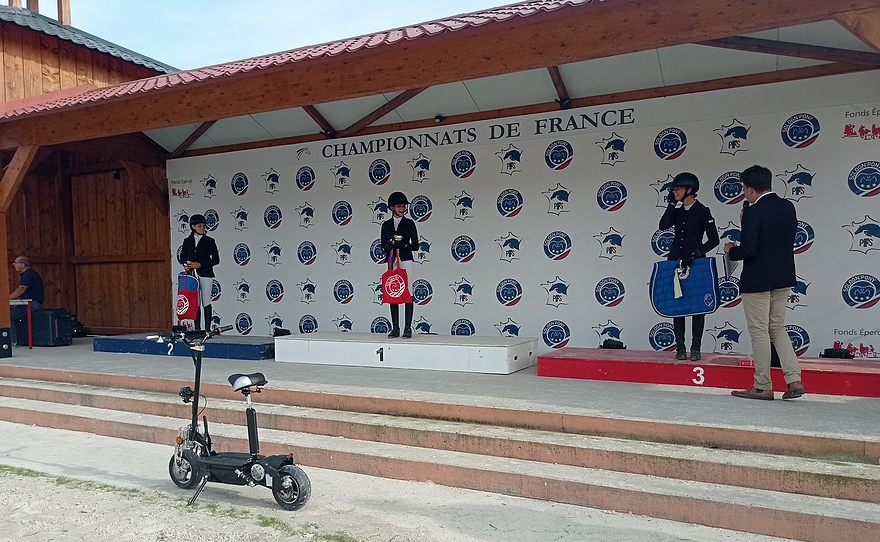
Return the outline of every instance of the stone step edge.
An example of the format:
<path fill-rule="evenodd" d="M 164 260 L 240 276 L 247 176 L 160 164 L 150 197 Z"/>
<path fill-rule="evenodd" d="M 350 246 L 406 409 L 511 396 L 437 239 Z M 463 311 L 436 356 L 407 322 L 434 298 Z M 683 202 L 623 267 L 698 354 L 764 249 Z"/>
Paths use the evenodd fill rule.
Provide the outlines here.
<path fill-rule="evenodd" d="M 266 404 L 261 402 L 256 406 L 260 428 L 342 437 L 353 439 L 551 463 L 660 477 L 770 490 L 780 487 L 792 487 L 791 493 L 868 502 L 880 502 L 880 468 L 868 465 L 840 465 L 833 462 L 805 459 L 795 466 L 789 457 L 761 457 L 766 454 L 718 451 L 679 445 L 642 444 L 652 450 L 626 451 L 623 440 L 615 447 L 592 447 L 586 440 L 613 439 L 534 430 L 508 429 L 514 436 L 497 434 L 499 428 L 458 422 L 433 422 L 441 427 L 419 428 L 405 422 L 424 425 L 424 421 L 381 415 L 354 415 L 365 418 L 385 418 L 359 421 L 340 420 L 341 412 Z M 39 387 L 43 382 L 26 380 L 10 381 L 0 381 L 0 396 L 160 416 L 178 419 L 188 415 L 190 407 L 181 403 L 179 398 L 153 392 L 141 392 L 147 397 L 135 398 L 125 396 L 126 390 L 57 384 Z M 245 425 L 241 401 L 211 398 L 205 411 L 215 423 Z M 774 462 L 790 464 L 775 468 Z M 337 419 L 322 418 L 322 413 Z M 291 408 L 297 409 L 292 412 L 281 412 Z M 660 453 L 664 447 L 671 453 Z"/>
<path fill-rule="evenodd" d="M 880 442 L 855 438 L 801 434 L 794 435 L 758 430 L 705 425 L 689 425 L 654 421 L 603 417 L 544 411 L 531 411 L 412 400 L 383 398 L 291 390 L 267 389 L 263 391 L 266 402 L 304 407 L 484 424 L 666 443 L 742 450 L 785 455 L 838 459 L 874 464 L 880 462 Z M 38 380 L 174 394 L 176 395 L 184 381 L 142 377 L 0 365 L 0 377 Z M 232 393 L 226 385 L 202 383 L 206 395 L 222 397 Z"/>
<path fill-rule="evenodd" d="M 530 462 L 497 458 L 477 460 L 478 467 L 453 465 L 431 461 L 380 456 L 375 454 L 277 442 L 261 438 L 261 453 L 268 455 L 293 453 L 297 464 L 393 479 L 427 482 L 448 486 L 617 511 L 750 533 L 817 542 L 870 541 L 880 527 L 880 506 L 862 504 L 862 518 L 830 515 L 833 509 L 821 509 L 810 512 L 757 505 L 744 502 L 717 501 L 683 494 L 648 492 L 651 477 L 640 477 L 645 482 L 621 487 L 611 487 L 591 482 L 580 476 L 573 480 L 498 468 L 504 463 L 523 465 Z M 170 427 L 159 427 L 147 424 L 160 418 L 146 415 L 129 415 L 134 421 L 111 420 L 59 412 L 46 412 L 14 407 L 0 408 L 0 419 L 6 421 L 169 445 L 169 453 L 178 430 Z M 234 450 L 247 450 L 246 438 L 226 437 L 223 424 L 209 424 L 216 441 Z M 813 499 L 831 504 L 837 501 L 812 497 L 799 497 L 801 501 Z M 786 505 L 791 497 L 780 493 L 776 501 Z M 715 484 L 688 483 L 683 487 L 711 486 Z M 344 443 L 348 439 L 326 439 L 326 442 Z M 836 507 L 849 511 L 854 503 Z M 181 422 L 176 419 L 166 419 L 165 424 Z M 89 407 L 78 407 L 84 414 L 90 411 Z M 544 465 L 558 471 L 562 466 Z M 754 489 L 752 493 L 773 493 Z"/>

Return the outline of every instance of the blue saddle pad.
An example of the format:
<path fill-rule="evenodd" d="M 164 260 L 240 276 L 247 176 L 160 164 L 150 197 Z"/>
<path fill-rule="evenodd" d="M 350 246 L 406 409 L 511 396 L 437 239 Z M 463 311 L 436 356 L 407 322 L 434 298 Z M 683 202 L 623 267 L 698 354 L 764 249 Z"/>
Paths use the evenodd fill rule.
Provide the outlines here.
<path fill-rule="evenodd" d="M 674 275 L 680 264 L 676 261 L 663 261 L 655 263 L 649 285 L 649 292 L 653 309 L 661 316 L 670 317 L 688 316 L 713 313 L 718 308 L 720 299 L 717 276 L 716 261 L 714 257 L 695 258 L 686 277 L 680 279 L 682 297 L 674 298 Z"/>

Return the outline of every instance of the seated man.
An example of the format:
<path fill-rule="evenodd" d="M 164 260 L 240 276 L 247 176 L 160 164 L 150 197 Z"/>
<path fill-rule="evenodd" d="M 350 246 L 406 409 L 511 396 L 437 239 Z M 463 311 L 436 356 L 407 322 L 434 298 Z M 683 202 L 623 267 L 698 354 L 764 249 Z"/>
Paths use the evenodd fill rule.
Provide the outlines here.
<path fill-rule="evenodd" d="M 41 309 L 44 301 L 44 286 L 42 277 L 31 267 L 32 263 L 26 256 L 18 256 L 13 263 L 15 271 L 20 274 L 20 285 L 10 293 L 10 299 L 31 299 L 31 311 Z M 17 341 L 19 328 L 26 333 L 26 324 L 24 320 L 27 315 L 27 305 L 15 305 L 10 308 L 11 328 L 11 340 L 14 345 Z"/>

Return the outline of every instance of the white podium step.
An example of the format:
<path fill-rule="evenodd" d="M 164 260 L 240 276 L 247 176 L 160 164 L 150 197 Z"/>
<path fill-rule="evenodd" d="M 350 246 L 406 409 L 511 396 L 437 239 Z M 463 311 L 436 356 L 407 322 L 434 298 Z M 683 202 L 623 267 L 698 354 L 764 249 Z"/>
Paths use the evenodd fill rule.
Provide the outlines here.
<path fill-rule="evenodd" d="M 501 374 L 510 374 L 535 364 L 537 359 L 535 338 L 463 336 L 447 336 L 416 334 L 410 339 L 390 339 L 381 334 L 345 332 L 319 332 L 308 334 L 275 337 L 275 361 L 288 362 L 369 367 L 382 367 Z"/>

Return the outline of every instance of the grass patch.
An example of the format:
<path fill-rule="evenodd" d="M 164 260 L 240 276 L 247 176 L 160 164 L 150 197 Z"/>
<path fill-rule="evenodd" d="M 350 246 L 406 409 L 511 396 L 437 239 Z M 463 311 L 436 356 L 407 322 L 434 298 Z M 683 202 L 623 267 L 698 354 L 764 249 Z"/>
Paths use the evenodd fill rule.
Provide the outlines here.
<path fill-rule="evenodd" d="M 360 542 L 345 532 L 321 533 L 317 524 L 309 523 L 298 529 L 284 521 L 273 517 L 260 514 L 254 516 L 250 511 L 234 507 L 225 507 L 216 502 L 187 504 L 188 498 L 180 498 L 159 492 L 145 491 L 135 488 L 127 488 L 64 476 L 58 476 L 29 469 L 0 464 L 0 475 L 30 478 L 42 478 L 52 482 L 61 487 L 72 489 L 116 494 L 128 499 L 149 503 L 170 505 L 179 510 L 189 512 L 203 511 L 215 516 L 221 516 L 237 519 L 255 518 L 258 526 L 271 528 L 289 536 L 308 536 L 314 540 L 326 542 Z"/>
<path fill-rule="evenodd" d="M 257 518 L 258 524 L 262 527 L 272 528 L 286 535 L 291 536 L 301 534 L 301 532 L 285 522 L 273 517 L 262 515 L 258 515 Z"/>
<path fill-rule="evenodd" d="M 357 540 L 346 533 L 340 532 L 329 534 L 319 534 L 314 537 L 320 540 L 331 542 L 358 542 Z"/>

